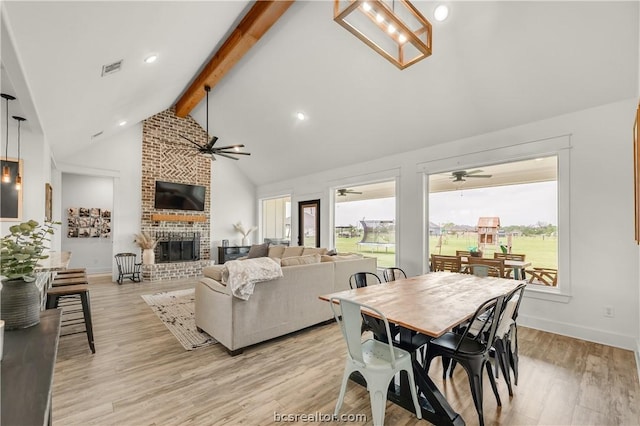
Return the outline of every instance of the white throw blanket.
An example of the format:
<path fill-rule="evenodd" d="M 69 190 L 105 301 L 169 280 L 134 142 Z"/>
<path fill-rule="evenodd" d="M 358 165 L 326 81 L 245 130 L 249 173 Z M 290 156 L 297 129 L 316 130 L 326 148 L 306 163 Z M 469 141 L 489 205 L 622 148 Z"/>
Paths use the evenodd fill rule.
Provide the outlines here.
<path fill-rule="evenodd" d="M 265 281 L 277 279 L 283 276 L 281 266 L 275 261 L 268 257 L 262 257 L 243 260 L 234 260 L 226 262 L 222 277 L 223 283 L 229 286 L 233 295 L 243 300 L 248 300 L 254 291 L 255 283 Z"/>

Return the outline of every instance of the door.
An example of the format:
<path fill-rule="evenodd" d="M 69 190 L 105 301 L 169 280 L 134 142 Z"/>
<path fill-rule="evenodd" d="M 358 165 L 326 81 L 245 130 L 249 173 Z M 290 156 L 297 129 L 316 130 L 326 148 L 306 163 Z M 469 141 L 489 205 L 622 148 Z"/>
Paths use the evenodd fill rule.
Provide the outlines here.
<path fill-rule="evenodd" d="M 320 199 L 312 200 L 299 202 L 298 215 L 299 222 L 298 245 L 309 247 L 320 247 Z"/>

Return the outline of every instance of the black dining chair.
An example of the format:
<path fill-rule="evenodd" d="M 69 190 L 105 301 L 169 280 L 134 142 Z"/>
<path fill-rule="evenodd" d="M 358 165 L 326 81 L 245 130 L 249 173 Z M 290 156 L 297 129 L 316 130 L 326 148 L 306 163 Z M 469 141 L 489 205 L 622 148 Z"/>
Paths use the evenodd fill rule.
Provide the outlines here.
<path fill-rule="evenodd" d="M 399 279 L 407 278 L 406 274 L 401 268 L 397 267 L 389 267 L 383 270 L 383 277 L 385 281 L 386 282 L 390 282 Z"/>
<path fill-rule="evenodd" d="M 358 272 L 351 275 L 349 280 L 349 284 L 351 289 L 366 287 L 370 280 L 374 284 L 381 284 L 381 281 L 377 274 L 370 272 Z"/>
<path fill-rule="evenodd" d="M 490 380 L 491 386 L 497 401 L 497 405 L 501 407 L 501 403 L 489 358 L 492 345 L 500 318 L 503 312 L 504 295 L 485 301 L 479 306 L 471 319 L 470 323 L 474 324 L 478 318 L 484 318 L 476 335 L 472 335 L 470 331 L 471 327 L 467 327 L 461 334 L 454 332 L 448 332 L 437 338 L 431 340 L 427 346 L 426 360 L 424 365 L 427 372 L 433 358 L 441 356 L 444 368 L 443 378 L 445 378 L 448 365 L 452 361 L 462 365 L 468 374 L 473 400 L 478 413 L 480 426 L 484 426 L 483 411 L 483 370 L 486 369 Z"/>

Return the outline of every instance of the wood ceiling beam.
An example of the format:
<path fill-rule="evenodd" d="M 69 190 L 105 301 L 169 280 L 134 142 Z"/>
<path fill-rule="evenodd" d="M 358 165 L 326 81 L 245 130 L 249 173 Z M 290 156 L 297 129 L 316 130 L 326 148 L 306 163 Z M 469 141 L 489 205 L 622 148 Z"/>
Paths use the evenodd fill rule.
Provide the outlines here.
<path fill-rule="evenodd" d="M 176 104 L 176 115 L 181 118 L 189 114 L 192 110 L 206 95 L 204 86 L 208 84 L 212 89 L 287 10 L 295 0 L 258 0 L 254 4 L 235 29 L 180 98 Z"/>

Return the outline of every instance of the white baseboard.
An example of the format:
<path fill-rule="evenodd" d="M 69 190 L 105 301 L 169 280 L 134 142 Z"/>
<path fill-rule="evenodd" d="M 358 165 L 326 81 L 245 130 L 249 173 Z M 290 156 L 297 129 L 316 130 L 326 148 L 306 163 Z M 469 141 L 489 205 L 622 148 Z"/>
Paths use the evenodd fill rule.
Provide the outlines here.
<path fill-rule="evenodd" d="M 541 318 L 528 316 L 522 314 L 518 316 L 518 323 L 524 326 L 566 336 L 633 351 L 636 353 L 636 359 L 640 356 L 637 352 L 640 351 L 640 344 L 635 336 L 631 336 L 598 329 L 583 327 L 573 324 L 549 320 Z"/>
<path fill-rule="evenodd" d="M 90 268 L 92 267 L 87 267 L 85 272 L 89 275 L 107 274 L 111 275 L 112 273 L 112 268 L 110 267 L 98 267 Z"/>

